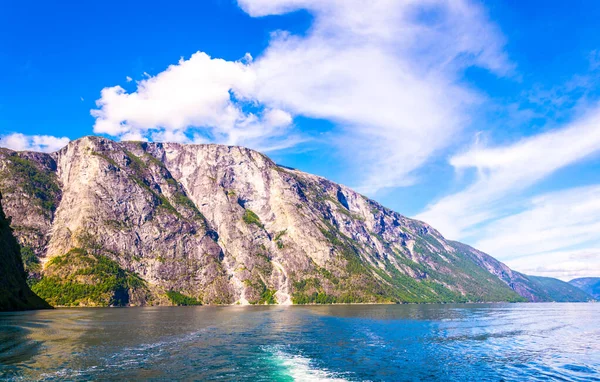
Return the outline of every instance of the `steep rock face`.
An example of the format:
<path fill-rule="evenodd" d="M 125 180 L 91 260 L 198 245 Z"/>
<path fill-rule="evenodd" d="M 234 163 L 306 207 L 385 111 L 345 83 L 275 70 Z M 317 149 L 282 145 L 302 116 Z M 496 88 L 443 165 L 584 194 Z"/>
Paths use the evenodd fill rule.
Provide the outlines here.
<path fill-rule="evenodd" d="M 29 273 L 38 273 L 41 268 L 38 262 L 38 257 L 44 256 L 48 242 L 55 211 L 60 201 L 61 191 L 56 174 L 56 162 L 52 156 L 43 153 L 25 152 L 14 152 L 0 147 L 0 188 L 4 193 L 3 205 L 9 216 L 15 216 L 12 226 L 24 254 L 25 266 Z"/>
<path fill-rule="evenodd" d="M 66 253 L 72 248 L 81 248 L 98 252 L 115 260 L 124 268 L 136 273 L 151 285 L 164 290 L 174 289 L 192 295 L 202 294 L 205 301 L 217 303 L 232 303 L 230 287 L 221 264 L 222 253 L 213 236 L 209 234 L 206 221 L 162 163 L 144 151 L 139 144 L 118 144 L 108 140 L 89 138 L 70 145 L 57 153 L 57 174 L 63 185 L 63 197 L 54 220 L 52 233 L 46 253 L 47 259 Z"/>
<path fill-rule="evenodd" d="M 587 277 L 585 278 L 579 278 L 569 281 L 569 285 L 570 284 L 580 289 L 591 296 L 596 300 L 600 300 L 600 277 Z"/>
<path fill-rule="evenodd" d="M 146 298 L 130 295 L 130 300 L 139 303 L 169 303 L 169 297 L 176 293 L 208 303 L 237 303 L 383 302 L 490 301 L 551 300 L 547 295 L 541 296 L 531 280 L 492 258 L 465 245 L 448 241 L 427 224 L 404 217 L 345 187 L 319 177 L 277 165 L 264 155 L 246 148 L 216 145 L 186 145 L 167 143 L 116 142 L 96 137 L 85 137 L 50 155 L 4 151 L 0 164 L 5 174 L 1 189 L 11 195 L 27 194 L 29 216 L 25 216 L 23 207 L 15 202 L 7 208 L 15 226 L 34 227 L 40 240 L 34 247 L 42 262 L 69 253 L 74 247 L 94 256 L 103 256 L 117 263 L 123 270 L 139 275 L 150 292 Z M 37 194 L 14 176 L 10 162 L 13 157 L 26 157 L 36 169 L 59 187 L 50 187 L 46 199 L 55 200 L 59 208 L 37 209 Z M 18 232 L 21 242 L 29 240 L 27 234 Z"/>
<path fill-rule="evenodd" d="M 1 202 L 0 204 L 0 311 L 6 311 L 49 308 L 49 305 L 31 291 L 26 282 L 26 275 L 21 258 L 19 245 L 13 235 L 9 220 L 5 216 Z M 3 196 L 0 193 L 0 202 Z"/>

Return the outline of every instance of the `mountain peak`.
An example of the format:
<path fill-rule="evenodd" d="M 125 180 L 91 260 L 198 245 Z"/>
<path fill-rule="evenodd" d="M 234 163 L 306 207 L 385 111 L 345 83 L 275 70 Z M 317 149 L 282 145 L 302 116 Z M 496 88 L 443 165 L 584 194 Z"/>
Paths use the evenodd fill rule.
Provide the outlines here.
<path fill-rule="evenodd" d="M 346 187 L 323 178 L 277 165 L 264 154 L 244 147 L 207 144 L 194 145 L 174 143 L 117 142 L 101 137 L 87 136 L 71 142 L 57 153 L 32 156 L 26 153 L 0 152 L 0 189 L 6 193 L 6 209 L 13 219 L 19 241 L 33 251 L 42 261 L 44 269 L 34 277 L 42 278 L 37 293 L 60 305 L 153 304 L 175 303 L 172 296 L 186 296 L 199 302 L 214 304 L 369 302 L 431 302 L 552 300 L 551 294 L 542 293 L 539 284 L 490 257 L 465 245 L 447 240 L 428 224 L 404 217 Z M 58 299 L 57 291 L 84 290 L 91 281 L 121 280 L 93 299 L 85 293 Z M 115 273 L 101 272 L 98 263 Z"/>

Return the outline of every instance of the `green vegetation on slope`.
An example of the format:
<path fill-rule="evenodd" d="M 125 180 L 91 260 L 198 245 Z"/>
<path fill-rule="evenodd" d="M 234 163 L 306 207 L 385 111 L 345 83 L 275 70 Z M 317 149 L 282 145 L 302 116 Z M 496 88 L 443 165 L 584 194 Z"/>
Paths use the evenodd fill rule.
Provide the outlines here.
<path fill-rule="evenodd" d="M 35 254 L 31 248 L 27 246 L 23 246 L 21 249 L 21 257 L 24 265 L 25 271 L 29 274 L 39 273 L 42 269 L 39 259 Z"/>
<path fill-rule="evenodd" d="M 358 295 L 354 295 L 351 293 L 345 293 L 339 296 L 327 294 L 326 292 L 313 292 L 312 294 L 308 294 L 300 292 L 295 292 L 292 296 L 292 300 L 293 304 L 303 305 L 306 304 L 345 304 L 367 302 L 371 302 L 370 300 L 366 300 Z"/>
<path fill-rule="evenodd" d="M 256 304 L 263 305 L 267 305 L 276 304 L 275 296 L 276 290 L 270 289 L 265 289 L 261 294 L 260 298 Z"/>
<path fill-rule="evenodd" d="M 10 221 L 6 218 L 0 202 L 0 311 L 35 309 L 50 308 L 48 304 L 32 292 L 26 282 L 26 275 L 21 258 L 20 249 L 10 227 Z M 0 194 L 0 201 L 2 197 Z"/>
<path fill-rule="evenodd" d="M 166 294 L 169 299 L 173 305 L 182 306 L 189 306 L 202 305 L 201 301 L 196 298 L 185 295 L 179 292 L 173 291 L 168 291 Z"/>
<path fill-rule="evenodd" d="M 582 302 L 591 300 L 592 297 L 578 288 L 566 282 L 553 278 L 527 275 L 526 277 L 530 280 L 535 289 L 536 295 L 544 297 L 545 301 L 566 302 L 576 302 L 574 301 Z"/>
<path fill-rule="evenodd" d="M 261 228 L 263 227 L 259 217 L 252 211 L 248 209 L 246 209 L 243 216 L 243 221 L 247 224 L 251 225 L 252 224 L 256 225 Z"/>
<path fill-rule="evenodd" d="M 336 271 L 331 267 L 327 275 L 318 273 L 294 279 L 292 298 L 293 302 L 299 304 L 315 303 L 366 302 L 400 302 L 423 303 L 446 302 L 527 301 L 511 289 L 501 280 L 474 262 L 458 248 L 454 251 L 449 250 L 439 242 L 437 238 L 426 231 L 422 232 L 404 231 L 409 233 L 414 241 L 412 259 L 394 247 L 381 236 L 371 232 L 372 237 L 380 242 L 385 249 L 386 254 L 373 253 L 373 249 L 343 234 L 336 226 L 341 223 L 329 217 L 323 219 L 319 229 L 324 237 L 338 254 L 345 267 Z M 308 188 L 303 191 L 313 195 L 310 199 L 314 204 L 313 208 L 328 212 L 330 208 L 325 202 L 332 202 L 338 211 L 356 221 L 353 213 L 343 213 L 347 210 L 336 200 L 326 195 L 318 188 Z M 374 257 L 379 260 L 379 266 L 365 260 Z"/>
<path fill-rule="evenodd" d="M 275 296 L 276 290 L 270 289 L 267 286 L 260 277 L 255 277 L 254 279 L 250 279 L 244 280 L 244 284 L 248 287 L 252 289 L 255 293 L 258 292 L 259 294 L 257 299 L 253 299 L 249 298 L 248 302 L 253 305 L 267 305 L 276 304 Z"/>
<path fill-rule="evenodd" d="M 290 198 L 302 219 L 289 219 L 290 224 L 315 222 L 316 227 L 308 233 L 312 239 L 320 238 L 322 246 L 303 248 L 296 235 L 285 236 L 287 231 L 274 232 L 270 243 L 261 235 L 254 235 L 245 242 L 252 253 L 261 252 L 256 256 L 240 256 L 239 276 L 247 284 L 243 296 L 253 304 L 275 303 L 275 294 L 271 261 L 280 260 L 287 269 L 281 277 L 292 282 L 292 299 L 295 303 L 414 302 L 524 301 L 506 285 L 526 284 L 528 293 L 552 300 L 572 299 L 573 291 L 551 279 L 541 280 L 524 276 L 515 283 L 511 282 L 512 273 L 494 264 L 492 268 L 471 249 L 453 244 L 425 224 L 405 218 L 365 198 L 366 205 L 350 191 L 325 180 L 306 176 L 277 166 L 277 170 L 293 188 L 299 199 Z M 194 229 L 173 230 L 174 237 L 185 232 L 197 233 L 200 220 L 206 222 L 186 193 L 183 184 L 190 184 L 183 177 L 180 184 L 161 161 L 165 154 L 158 145 L 131 142 L 96 146 L 102 153 L 92 152 L 92 147 L 86 147 L 87 152 L 104 159 L 102 163 L 109 174 L 140 185 L 134 188 L 151 212 L 149 218 L 160 217 L 157 222 L 164 225 L 193 223 Z M 46 277 L 35 286 L 67 305 L 123 305 L 130 297 L 133 283 L 127 281 L 129 274 L 110 259 L 132 258 L 140 267 L 140 257 L 116 253 L 86 244 L 84 239 L 73 245 L 82 248 L 87 262 L 74 256 L 63 264 L 50 263 Z M 29 153 L 9 154 L 2 157 L 7 173 L 15 174 L 15 180 L 7 183 L 11 190 L 11 209 L 22 199 L 45 211 L 52 212 L 61 194 L 51 170 L 56 165 L 51 158 Z M 207 285 L 197 299 L 172 290 L 166 294 L 172 303 L 184 305 L 197 303 L 230 302 L 228 297 L 210 297 L 224 291 L 223 296 L 229 296 L 229 280 L 225 279 Z M 152 254 L 163 267 L 165 278 L 176 277 L 187 282 L 193 273 L 186 270 L 178 256 L 188 250 L 186 245 L 176 256 L 177 264 L 158 250 Z M 26 270 L 38 278 L 42 266 L 29 247 L 24 247 L 21 254 Z M 118 230 L 137 230 L 136 218 L 124 221 L 105 220 L 106 226 Z M 252 210 L 245 210 L 242 219 L 245 224 L 264 227 L 259 217 Z M 35 252 L 40 252 L 45 245 L 21 235 L 27 227 L 15 227 L 22 242 L 30 244 Z M 238 195 L 231 189 L 226 191 L 231 203 L 245 206 L 246 195 Z M 206 273 L 211 277 L 224 272 L 222 267 Z M 329 255 L 315 257 L 308 252 L 314 249 Z M 181 288 L 169 287 L 181 291 L 196 290 L 190 285 Z M 210 176 L 214 186 L 227 187 Z M 206 265 L 199 262 L 194 272 Z M 209 236 L 217 241 L 216 231 Z M 515 287 L 521 294 L 526 295 L 522 288 Z M 173 174 L 181 173 L 173 167 Z M 253 154 L 250 159 L 260 158 Z"/>
<path fill-rule="evenodd" d="M 8 169 L 10 176 L 17 180 L 20 186 L 24 192 L 35 200 L 39 207 L 43 210 L 45 214 L 51 214 L 56 209 L 56 205 L 55 201 L 60 192 L 60 189 L 57 183 L 55 173 L 47 173 L 40 170 L 35 163 L 28 159 L 20 157 L 16 152 L 8 157 Z"/>
<path fill-rule="evenodd" d="M 56 257 L 50 260 L 46 268 L 44 277 L 31 288 L 54 306 L 125 306 L 130 304 L 130 293 L 137 291 L 144 291 L 146 287 L 145 282 L 138 276 L 121 268 L 116 262 L 103 255 L 93 255 L 82 249 L 76 248 L 61 256 Z"/>
<path fill-rule="evenodd" d="M 278 249 L 283 249 L 285 245 L 284 244 L 282 238 L 287 232 L 287 229 L 286 229 L 277 233 L 273 239 L 273 240 L 276 244 Z"/>

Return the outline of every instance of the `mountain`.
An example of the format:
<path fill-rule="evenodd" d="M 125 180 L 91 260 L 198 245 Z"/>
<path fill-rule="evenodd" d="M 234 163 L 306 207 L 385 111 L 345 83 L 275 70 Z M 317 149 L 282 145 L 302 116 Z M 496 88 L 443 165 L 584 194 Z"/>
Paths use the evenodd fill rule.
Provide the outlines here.
<path fill-rule="evenodd" d="M 402 216 L 344 186 L 313 175 L 278 165 L 261 153 L 241 147 L 216 145 L 189 145 L 170 143 L 116 142 L 98 137 L 85 137 L 72 142 L 56 153 L 48 154 L 0 150 L 0 190 L 5 193 L 6 207 L 18 239 L 32 258 L 26 265 L 37 281 L 32 289 L 54 305 L 226 304 L 372 302 L 554 301 L 556 297 L 541 288 L 535 279 L 514 271 L 491 257 L 464 244 L 448 241 L 428 224 Z"/>
<path fill-rule="evenodd" d="M 23 267 L 23 263 L 21 259 L 20 249 L 10 227 L 10 220 L 6 218 L 5 214 L 0 203 L 0 311 L 7 311 L 49 308 L 50 306 L 31 291 L 26 281 L 27 275 Z M 0 201 L 3 199 L 0 193 Z"/>
<path fill-rule="evenodd" d="M 574 287 L 570 284 L 554 278 L 526 275 L 512 270 L 502 263 L 487 254 L 465 245 L 457 242 L 453 242 L 454 246 L 461 248 L 465 251 L 473 254 L 472 258 L 480 267 L 484 268 L 502 280 L 521 296 L 532 302 L 583 302 L 591 300 L 591 296 Z"/>
<path fill-rule="evenodd" d="M 588 277 L 586 278 L 579 278 L 569 281 L 569 285 L 570 284 L 582 290 L 597 300 L 600 300 L 600 277 Z"/>
<path fill-rule="evenodd" d="M 580 302 L 592 300 L 592 296 L 575 287 L 569 283 L 550 277 L 532 276 L 527 276 L 535 287 L 537 295 L 542 297 L 542 299 L 546 301 L 565 302 L 579 301 Z"/>

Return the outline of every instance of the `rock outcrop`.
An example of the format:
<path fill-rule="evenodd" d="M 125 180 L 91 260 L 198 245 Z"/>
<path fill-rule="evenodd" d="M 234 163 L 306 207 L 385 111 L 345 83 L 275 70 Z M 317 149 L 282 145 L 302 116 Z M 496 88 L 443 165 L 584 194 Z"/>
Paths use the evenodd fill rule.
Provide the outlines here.
<path fill-rule="evenodd" d="M 27 275 L 24 269 L 19 246 L 13 235 L 12 230 L 9 225 L 11 221 L 5 217 L 1 202 L 2 196 L 0 193 L 0 311 L 8 311 L 49 308 L 48 304 L 32 292 L 27 284 Z"/>
<path fill-rule="evenodd" d="M 120 294 L 127 293 L 128 299 L 115 299 L 116 287 L 107 291 L 101 301 L 73 297 L 73 301 L 62 301 L 63 305 L 150 304 L 178 303 L 171 296 L 179 296 L 177 301 L 199 301 L 210 304 L 375 302 L 552 301 L 552 296 L 541 295 L 530 278 L 512 270 L 489 256 L 462 244 L 449 241 L 426 223 L 410 219 L 390 210 L 342 185 L 277 164 L 261 153 L 241 147 L 214 145 L 188 145 L 169 143 L 116 142 L 98 137 L 84 137 L 53 154 L 21 153 L 0 149 L 0 188 L 6 195 L 6 210 L 13 218 L 13 226 L 20 241 L 44 267 L 29 272 L 42 281 L 39 287 L 43 295 L 44 278 L 54 277 L 52 287 L 58 290 L 99 282 L 89 262 L 80 260 L 81 256 L 93 257 L 92 262 L 112 261 L 122 276 Z M 73 273 L 80 274 L 66 284 L 58 282 Z"/>

